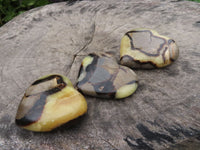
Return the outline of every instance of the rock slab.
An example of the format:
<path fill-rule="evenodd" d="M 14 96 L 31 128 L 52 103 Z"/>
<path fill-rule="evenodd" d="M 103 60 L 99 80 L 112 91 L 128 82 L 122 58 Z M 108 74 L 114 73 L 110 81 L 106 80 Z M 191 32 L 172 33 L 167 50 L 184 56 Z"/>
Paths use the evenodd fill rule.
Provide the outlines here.
<path fill-rule="evenodd" d="M 109 1 L 83 1 L 69 4 L 63 3 L 54 4 L 34 9 L 18 16 L 8 23 L 0 28 L 0 114 L 0 147 L 5 150 L 16 149 L 48 149 L 52 150 L 56 149 L 75 150 L 140 150 L 175 149 L 181 148 L 190 149 L 197 149 L 200 144 L 199 136 L 200 132 L 200 75 L 200 54 L 199 50 L 200 28 L 199 22 L 200 4 L 192 2 L 182 1 L 170 1 L 154 0 L 134 1 L 113 0 Z M 148 28 L 156 30 L 161 34 L 173 38 L 177 43 L 180 49 L 180 54 L 178 60 L 168 67 L 162 69 L 148 70 L 137 70 L 135 71 L 139 78 L 139 87 L 135 94 L 130 97 L 120 101 L 112 100 L 104 100 L 90 97 L 86 97 L 88 104 L 88 112 L 81 123 L 71 128 L 62 127 L 50 133 L 36 133 L 25 131 L 17 127 L 14 122 L 18 105 L 25 90 L 32 82 L 43 75 L 55 73 L 65 75 L 75 84 L 78 73 L 79 67 L 83 58 L 90 53 L 102 51 L 107 52 L 114 53 L 116 58 L 119 59 L 120 42 L 123 35 L 128 31 L 135 28 Z"/>

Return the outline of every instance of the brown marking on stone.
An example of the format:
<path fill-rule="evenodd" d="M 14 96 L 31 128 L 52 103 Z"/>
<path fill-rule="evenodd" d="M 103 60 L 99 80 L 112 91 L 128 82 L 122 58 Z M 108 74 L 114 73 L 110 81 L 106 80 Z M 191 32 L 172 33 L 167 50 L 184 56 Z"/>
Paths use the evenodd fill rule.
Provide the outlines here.
<path fill-rule="evenodd" d="M 41 83 L 44 82 L 54 79 L 54 78 L 59 79 L 62 77 L 58 75 L 52 75 L 50 76 L 49 76 L 46 78 L 41 79 L 37 80 L 36 81 L 32 83 L 32 85 L 36 85 Z M 57 79 L 57 81 L 58 81 L 58 80 Z"/>
<path fill-rule="evenodd" d="M 124 58 L 127 58 L 132 61 L 141 65 L 148 64 L 152 65 L 153 67 L 157 68 L 157 65 L 150 61 L 144 61 L 136 60 L 132 57 L 128 55 L 125 55 L 121 57 L 120 62 L 123 61 Z M 126 65 L 126 62 L 125 64 L 123 63 L 121 64 Z M 133 68 L 134 68 L 134 67 L 133 66 Z"/>
<path fill-rule="evenodd" d="M 15 120 L 16 124 L 20 126 L 27 126 L 36 122 L 39 120 L 42 114 L 44 107 L 45 106 L 47 97 L 61 91 L 61 90 L 67 86 L 67 85 L 63 80 L 61 76 L 59 76 L 59 80 L 58 82 L 60 83 L 59 86 L 55 87 L 55 88 L 45 91 L 41 93 L 40 94 L 40 99 L 38 99 L 31 109 L 24 115 L 24 117 Z M 54 76 L 47 77 L 47 80 L 46 78 L 42 80 L 36 80 L 39 82 L 36 82 L 37 84 L 47 81 L 51 78 L 53 77 L 57 77 L 57 75 L 52 75 Z M 22 101 L 23 103 L 23 98 Z M 20 111 L 19 109 L 18 111 Z"/>
<path fill-rule="evenodd" d="M 156 57 L 160 55 L 160 52 L 163 48 L 166 43 L 167 45 L 167 43 L 166 39 L 162 38 L 158 36 L 156 36 L 149 30 L 143 30 L 139 31 L 130 31 L 125 34 L 130 39 L 131 49 L 133 50 L 137 50 L 143 53 L 148 56 L 151 56 Z M 133 33 L 136 32 L 147 32 L 151 34 L 149 35 L 159 39 L 161 39 L 165 42 L 162 44 L 159 45 L 161 46 L 157 49 L 157 53 L 156 54 L 152 54 L 148 53 L 147 52 L 142 50 L 139 48 L 135 48 L 134 46 L 132 37 L 128 34 Z"/>

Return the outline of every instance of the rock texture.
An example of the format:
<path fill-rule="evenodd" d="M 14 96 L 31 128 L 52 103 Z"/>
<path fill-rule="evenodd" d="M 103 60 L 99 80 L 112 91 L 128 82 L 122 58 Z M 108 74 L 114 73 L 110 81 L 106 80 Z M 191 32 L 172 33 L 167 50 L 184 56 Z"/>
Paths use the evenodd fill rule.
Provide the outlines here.
<path fill-rule="evenodd" d="M 0 28 L 0 138 L 0 147 L 5 150 L 16 149 L 40 149 L 93 150 L 141 150 L 176 149 L 180 148 L 191 149 L 198 148 L 200 144 L 199 136 L 200 132 L 200 69 L 200 54 L 199 49 L 200 45 L 199 41 L 200 37 L 200 4 L 192 2 L 180 1 L 139 0 L 135 1 L 112 0 L 110 1 L 85 1 L 67 4 L 63 3 L 54 4 L 34 9 L 19 16 Z M 17 107 L 26 88 L 35 80 L 41 76 L 54 73 L 66 75 L 75 83 L 81 61 L 87 54 L 97 51 L 103 51 L 115 53 L 116 58 L 119 58 L 120 41 L 125 32 L 134 28 L 148 28 L 155 29 L 161 34 L 175 39 L 180 49 L 180 55 L 177 61 L 167 68 L 151 70 L 136 70 L 139 80 L 139 86 L 137 92 L 130 97 L 120 101 L 112 100 L 104 100 L 90 97 L 86 97 L 88 104 L 88 112 L 81 123 L 71 128 L 62 127 L 50 133 L 36 133 L 25 131 L 17 127 L 14 122 Z M 192 146 L 186 147 L 191 144 Z"/>
<path fill-rule="evenodd" d="M 83 94 L 100 98 L 121 99 L 128 97 L 133 94 L 136 90 L 138 86 L 138 80 L 137 76 L 133 70 L 125 66 L 123 66 L 119 65 L 115 59 L 111 56 L 105 53 L 101 54 L 97 54 L 93 53 L 94 54 L 90 54 L 84 58 L 81 64 L 78 77 L 76 86 L 78 90 L 82 92 Z"/>

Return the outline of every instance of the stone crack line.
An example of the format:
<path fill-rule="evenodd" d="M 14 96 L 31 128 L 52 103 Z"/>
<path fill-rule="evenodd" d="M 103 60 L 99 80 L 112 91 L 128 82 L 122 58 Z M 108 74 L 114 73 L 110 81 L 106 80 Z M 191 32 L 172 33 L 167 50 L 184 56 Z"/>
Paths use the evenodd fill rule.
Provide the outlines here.
<path fill-rule="evenodd" d="M 95 131 L 96 137 L 97 137 L 101 138 L 99 139 L 105 142 L 115 149 L 116 150 L 118 150 L 118 148 L 110 142 L 102 137 L 103 136 L 98 135 L 97 132 L 98 130 L 96 126 L 93 122 L 92 120 L 92 125 L 94 126 L 96 133 Z"/>
<path fill-rule="evenodd" d="M 96 25 L 94 21 L 92 28 L 93 28 L 92 33 L 92 35 L 89 41 L 77 52 L 73 55 L 73 59 L 70 65 L 69 64 L 69 69 L 67 73 L 67 77 L 70 72 L 71 70 L 71 68 L 73 65 L 77 56 L 79 56 L 79 53 L 87 49 L 88 46 L 92 43 L 94 36 L 96 28 Z"/>
<path fill-rule="evenodd" d="M 115 28 L 110 32 L 108 33 L 107 37 L 108 37 L 118 30 L 127 25 L 122 24 L 124 25 L 121 25 Z M 98 41 L 98 43 L 101 42 L 108 40 L 109 39 L 105 38 L 103 39 Z M 110 43 L 107 43 L 109 44 L 105 45 L 106 48 Z"/>
<path fill-rule="evenodd" d="M 96 26 L 95 21 L 92 26 L 93 30 L 92 31 L 92 35 L 89 41 L 74 55 L 76 57 L 78 54 L 86 49 L 87 49 L 88 45 L 90 45 L 92 42 L 95 34 Z"/>

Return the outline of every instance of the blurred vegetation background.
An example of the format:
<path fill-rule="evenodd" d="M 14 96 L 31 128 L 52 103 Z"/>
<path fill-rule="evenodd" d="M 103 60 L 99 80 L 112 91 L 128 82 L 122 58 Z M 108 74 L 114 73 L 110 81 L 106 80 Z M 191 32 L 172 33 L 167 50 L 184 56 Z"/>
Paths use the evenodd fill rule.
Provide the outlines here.
<path fill-rule="evenodd" d="M 66 1 L 70 1 L 68 0 L 0 0 L 0 26 L 1 26 L 9 21 L 16 16 L 30 9 L 37 7 L 46 5 L 52 3 Z"/>
<path fill-rule="evenodd" d="M 76 0 L 0 0 L 0 26 L 1 26 L 9 21 L 16 16 L 30 9 L 37 7 L 46 5 L 52 3 L 66 1 L 70 2 L 71 1 L 78 1 Z M 200 2 L 200 0 L 189 0 L 191 1 Z"/>

